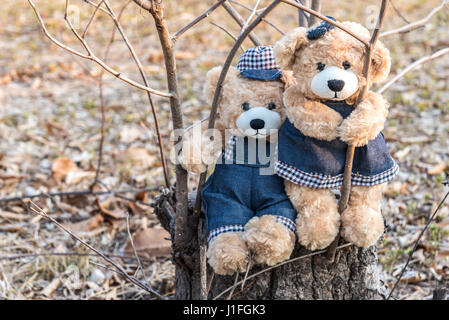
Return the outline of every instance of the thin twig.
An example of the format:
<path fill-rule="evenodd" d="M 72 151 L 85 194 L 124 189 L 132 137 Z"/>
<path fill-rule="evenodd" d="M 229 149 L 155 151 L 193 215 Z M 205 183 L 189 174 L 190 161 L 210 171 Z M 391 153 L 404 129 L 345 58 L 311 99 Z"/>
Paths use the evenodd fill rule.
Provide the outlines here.
<path fill-rule="evenodd" d="M 60 256 L 64 257 L 71 256 L 78 256 L 83 257 L 87 256 L 92 257 L 99 255 L 95 253 L 90 253 L 68 252 L 50 252 L 48 253 L 34 253 L 22 254 L 6 256 L 0 256 L 0 261 L 5 260 L 18 260 L 26 258 L 33 258 L 45 256 Z M 109 253 L 104 253 L 104 255 L 113 258 L 119 258 L 123 260 L 136 260 L 136 256 L 128 256 Z M 153 259 L 145 258 L 141 258 L 142 260 L 151 262 L 155 260 Z"/>
<path fill-rule="evenodd" d="M 413 30 L 422 26 L 429 21 L 432 17 L 434 15 L 440 10 L 448 3 L 449 3 L 449 0 L 443 0 L 438 7 L 432 9 L 430 13 L 424 18 L 420 20 L 407 24 L 399 28 L 387 31 L 380 34 L 380 37 L 383 37 L 395 34 L 408 32 Z"/>
<path fill-rule="evenodd" d="M 250 254 L 249 257 L 249 259 L 247 267 L 243 280 L 241 287 L 242 292 L 244 288 L 244 286 L 245 285 L 249 272 L 250 268 L 251 270 L 252 264 L 252 254 Z"/>
<path fill-rule="evenodd" d="M 214 22 L 210 21 L 210 25 L 211 24 L 217 27 L 223 31 L 228 35 L 235 41 L 238 39 L 228 30 L 222 26 L 221 26 Z M 242 44 L 240 47 L 240 48 L 244 53 L 245 51 L 245 49 Z M 186 129 L 187 131 L 187 128 Z"/>
<path fill-rule="evenodd" d="M 234 284 L 231 288 L 231 290 L 227 298 L 227 300 L 230 300 L 232 297 L 236 287 L 237 287 L 238 277 L 239 279 L 239 274 L 240 273 L 236 272 L 235 277 Z"/>
<path fill-rule="evenodd" d="M 218 0 L 216 3 L 199 16 L 175 33 L 175 34 L 171 39 L 172 42 L 175 43 L 181 35 L 201 21 L 206 18 L 226 0 Z"/>
<path fill-rule="evenodd" d="M 262 21 L 267 24 L 274 28 L 276 30 L 282 35 L 285 35 L 285 31 L 284 33 L 280 28 L 275 25 L 270 21 L 264 18 L 263 17 Z M 253 10 L 249 7 L 237 1 L 233 0 L 229 0 L 230 2 L 239 6 L 249 11 Z M 256 11 L 256 16 L 260 16 L 259 15 Z"/>
<path fill-rule="evenodd" d="M 391 79 L 380 88 L 376 91 L 380 94 L 384 92 L 396 82 L 402 78 L 405 74 L 413 70 L 423 63 L 430 61 L 444 55 L 449 53 L 449 47 L 447 47 L 433 53 L 433 54 L 423 57 L 417 60 L 405 68 L 403 69 Z"/>
<path fill-rule="evenodd" d="M 397 286 L 402 278 L 404 273 L 408 266 L 412 257 L 418 246 L 420 240 L 431 223 L 434 219 L 438 212 L 445 202 L 449 195 L 449 191 L 448 191 L 437 207 L 433 214 L 431 215 L 423 229 L 420 233 L 416 241 L 415 242 L 414 246 L 409 255 L 406 263 L 402 269 L 402 270 L 392 289 L 389 294 L 386 300 L 389 300 Z"/>
<path fill-rule="evenodd" d="M 228 2 L 224 2 L 222 5 L 223 7 L 229 14 L 237 23 L 242 29 L 243 25 L 244 27 L 245 21 L 242 17 L 232 5 Z M 253 32 L 248 35 L 248 36 L 255 46 L 260 46 L 263 44 Z"/>
<path fill-rule="evenodd" d="M 108 65 L 96 56 L 92 54 L 84 54 L 62 43 L 56 39 L 49 33 L 43 20 L 33 1 L 34 0 L 28 0 L 28 2 L 32 8 L 45 35 L 55 44 L 61 48 L 73 54 L 82 58 L 90 60 L 96 63 L 104 69 L 119 79 L 133 86 L 138 88 L 160 96 L 168 98 L 172 97 L 171 93 L 162 92 L 140 84 L 134 81 L 123 75 L 118 71 Z M 88 48 L 87 44 L 84 40 L 80 40 L 81 44 L 86 48 Z M 70 23 L 70 19 L 66 20 Z"/>
<path fill-rule="evenodd" d="M 85 37 L 89 28 L 95 17 L 97 12 L 102 4 L 103 4 L 104 0 L 101 0 L 95 7 L 95 8 L 82 34 L 82 38 L 86 38 Z"/>
<path fill-rule="evenodd" d="M 257 0 L 254 7 L 251 12 L 249 17 L 247 19 L 244 24 L 241 28 L 241 30 L 240 34 L 242 34 L 248 25 L 249 23 L 256 13 L 258 7 L 260 3 L 260 0 Z"/>
<path fill-rule="evenodd" d="M 249 276 L 245 279 L 247 280 L 251 279 L 257 276 L 266 272 L 274 269 L 286 264 L 297 261 L 317 255 L 319 255 L 326 252 L 326 249 L 318 251 L 316 251 L 305 255 L 290 259 L 276 265 L 269 267 L 268 267 Z M 215 300 L 219 298 L 231 290 L 232 290 L 233 286 L 228 288 L 216 296 L 213 300 Z M 347 243 L 336 248 L 338 250 L 354 245 L 351 243 Z M 243 282 L 243 279 L 236 284 L 237 286 Z"/>
<path fill-rule="evenodd" d="M 147 279 L 141 261 L 134 244 L 134 240 L 130 230 L 129 221 L 129 212 L 127 212 L 126 217 L 126 226 L 129 240 L 131 244 L 133 251 L 135 257 L 138 263 L 138 269 L 140 269 L 144 280 L 147 281 Z"/>
<path fill-rule="evenodd" d="M 132 190 L 127 190 L 129 189 L 124 190 L 114 191 L 115 190 L 99 191 L 86 190 L 76 191 L 62 192 L 42 193 L 29 195 L 15 196 L 3 198 L 0 198 L 0 203 L 5 202 L 18 201 L 27 199 L 40 198 L 49 198 L 59 196 L 69 196 L 92 195 L 105 195 L 109 194 L 118 197 L 124 197 L 120 194 L 132 193 L 151 192 L 156 191 L 160 188 L 156 187 L 148 188 Z M 152 207 L 152 205 L 148 203 L 136 200 L 129 199 L 127 198 L 126 200 Z"/>
<path fill-rule="evenodd" d="M 322 14 L 303 5 L 289 0 L 279 0 L 283 3 L 288 4 L 292 6 L 307 12 L 312 15 L 316 16 L 318 18 L 327 22 L 344 31 L 352 36 L 367 46 L 369 45 L 369 42 L 365 39 L 350 30 L 341 23 L 333 20 L 323 15 Z"/>
<path fill-rule="evenodd" d="M 132 283 L 144 290 L 148 292 L 153 294 L 159 298 L 163 300 L 167 300 L 167 298 L 163 296 L 153 289 L 133 276 L 128 275 L 125 270 L 111 259 L 105 255 L 97 249 L 93 247 L 83 240 L 77 236 L 63 225 L 56 220 L 52 217 L 48 215 L 45 211 L 33 202 L 31 202 L 30 210 L 42 217 L 53 222 L 57 227 L 71 236 L 86 247 L 97 254 L 123 274 L 124 277 Z"/>
<path fill-rule="evenodd" d="M 392 7 L 395 12 L 405 23 L 409 24 L 411 22 L 403 15 L 402 14 L 399 10 L 398 10 L 393 1 L 390 1 Z"/>

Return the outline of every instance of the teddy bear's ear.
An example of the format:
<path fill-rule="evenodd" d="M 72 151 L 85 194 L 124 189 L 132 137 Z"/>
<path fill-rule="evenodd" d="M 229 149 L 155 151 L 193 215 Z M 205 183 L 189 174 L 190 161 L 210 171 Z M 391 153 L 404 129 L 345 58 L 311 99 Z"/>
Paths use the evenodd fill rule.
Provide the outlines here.
<path fill-rule="evenodd" d="M 220 75 L 222 71 L 222 66 L 217 66 L 219 67 L 214 67 L 213 69 L 209 70 L 206 76 L 206 81 L 204 87 L 204 95 L 205 95 L 208 102 L 208 103 L 212 103 L 216 88 Z M 231 78 L 236 76 L 240 73 L 239 72 L 236 68 L 231 66 L 229 69 L 224 82 L 225 83 Z"/>
<path fill-rule="evenodd" d="M 294 29 L 285 35 L 275 44 L 274 49 L 274 53 L 277 64 L 284 70 L 288 70 L 292 69 L 294 63 L 295 57 L 295 52 L 305 45 L 308 41 L 307 36 L 307 29 L 302 27 Z"/>
<path fill-rule="evenodd" d="M 371 83 L 378 83 L 384 81 L 387 77 L 390 71 L 391 63 L 391 58 L 389 50 L 379 41 L 378 41 L 372 53 L 371 59 L 370 74 L 369 79 Z"/>

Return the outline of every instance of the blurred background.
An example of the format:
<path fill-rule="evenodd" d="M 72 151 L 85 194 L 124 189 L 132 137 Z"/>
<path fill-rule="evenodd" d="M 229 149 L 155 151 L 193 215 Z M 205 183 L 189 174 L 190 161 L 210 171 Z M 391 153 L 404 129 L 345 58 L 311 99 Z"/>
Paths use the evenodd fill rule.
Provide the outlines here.
<path fill-rule="evenodd" d="M 10 197 L 36 194 L 88 190 L 94 181 L 100 140 L 101 104 L 98 85 L 101 69 L 91 62 L 72 55 L 53 44 L 44 35 L 32 10 L 27 1 L 5 1 L 0 12 L 0 171 L 0 299 L 146 299 L 150 296 L 105 267 L 102 260 L 89 254 L 88 250 L 50 222 L 28 211 L 29 199 L 4 200 Z M 106 111 L 103 159 L 99 177 L 104 185 L 113 190 L 132 190 L 144 188 L 154 191 L 126 194 L 133 202 L 106 194 L 91 195 L 77 194 L 33 198 L 34 202 L 96 248 L 109 254 L 129 272 L 169 297 L 174 291 L 174 269 L 170 261 L 171 244 L 149 205 L 164 182 L 153 118 L 146 93 L 105 73 L 103 79 L 104 104 Z M 384 282 L 391 288 L 428 217 L 435 209 L 447 189 L 442 184 L 449 172 L 449 54 L 422 65 L 392 86 L 384 94 L 391 104 L 389 117 L 384 131 L 390 151 L 402 170 L 399 177 L 388 185 L 383 206 L 388 228 L 378 248 Z M 175 45 L 179 83 L 185 126 L 208 116 L 210 108 L 201 93 L 207 70 L 223 63 L 235 40 L 227 33 L 238 36 L 241 29 L 223 8 L 219 8 L 207 18 L 181 36 Z M 430 299 L 435 288 L 446 287 L 449 276 L 449 207 L 444 206 L 420 243 L 396 293 L 397 299 Z M 115 0 L 110 2 L 117 14 L 126 3 L 120 21 L 143 64 L 152 88 L 167 91 L 163 56 L 152 17 L 132 2 Z M 392 53 L 391 77 L 412 62 L 449 45 L 449 3 L 422 27 L 410 32 L 381 38 Z M 322 13 L 343 20 L 353 20 L 373 29 L 381 1 L 335 1 L 323 0 Z M 387 31 L 426 17 L 432 9 L 440 5 L 440 0 L 393 0 L 387 12 L 383 30 Z M 64 22 L 65 1 L 35 0 L 36 4 L 51 34 L 64 43 L 81 51 L 82 47 Z M 165 1 L 168 28 L 173 34 L 212 5 L 214 1 Z M 86 38 L 92 49 L 99 57 L 103 57 L 113 30 L 113 23 L 106 14 L 99 12 L 92 24 Z M 123 74 L 140 83 L 141 79 L 130 54 L 120 37 L 116 36 L 110 48 L 107 62 Z M 298 25 L 298 11 L 282 3 L 267 19 L 286 33 Z M 170 151 L 172 130 L 168 100 L 153 96 L 160 123 L 165 148 Z M 74 26 L 82 31 L 95 8 L 83 1 L 71 0 L 70 10 Z M 254 31 L 264 45 L 274 44 L 282 34 L 264 22 Z M 256 1 L 243 0 L 232 4 L 245 19 Z M 129 238 L 130 233 L 141 260 L 143 273 L 139 271 Z M 197 176 L 190 176 L 190 188 L 196 186 Z M 254 46 L 248 38 L 242 46 L 246 49 Z M 171 180 L 174 181 L 173 165 L 169 162 Z M 265 7 L 270 1 L 260 1 L 259 9 Z M 95 191 L 106 190 L 104 186 L 96 184 Z"/>

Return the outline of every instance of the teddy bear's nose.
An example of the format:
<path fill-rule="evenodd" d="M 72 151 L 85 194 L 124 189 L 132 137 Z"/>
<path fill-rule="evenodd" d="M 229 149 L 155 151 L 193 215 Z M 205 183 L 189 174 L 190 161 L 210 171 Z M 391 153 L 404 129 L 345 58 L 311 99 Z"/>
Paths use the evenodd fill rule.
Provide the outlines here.
<path fill-rule="evenodd" d="M 345 84 L 346 83 L 342 80 L 337 80 L 333 79 L 328 81 L 328 85 L 329 89 L 335 92 L 338 92 L 342 90 Z"/>
<path fill-rule="evenodd" d="M 264 128 L 265 125 L 265 121 L 261 119 L 254 119 L 250 121 L 250 125 L 252 129 L 256 130 Z"/>

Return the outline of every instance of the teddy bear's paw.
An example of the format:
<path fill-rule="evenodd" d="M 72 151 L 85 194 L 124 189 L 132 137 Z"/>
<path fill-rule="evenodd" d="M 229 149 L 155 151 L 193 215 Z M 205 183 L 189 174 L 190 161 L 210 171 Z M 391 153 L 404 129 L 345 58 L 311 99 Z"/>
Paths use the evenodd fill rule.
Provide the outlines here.
<path fill-rule="evenodd" d="M 341 236 L 347 241 L 351 242 L 360 247 L 368 247 L 376 243 L 376 241 L 380 238 L 384 231 L 384 221 L 380 212 L 365 206 L 359 207 L 348 207 L 343 213 L 341 218 L 342 220 L 342 227 Z"/>
<path fill-rule="evenodd" d="M 253 255 L 254 262 L 258 264 L 264 264 L 271 266 L 283 261 L 289 258 L 293 250 L 295 242 L 295 235 L 284 225 L 276 220 L 276 216 L 265 215 L 261 217 L 254 217 L 246 224 L 245 229 L 244 238 L 250 251 Z"/>
<path fill-rule="evenodd" d="M 217 274 L 222 275 L 231 275 L 237 272 L 245 272 L 248 264 L 248 249 L 245 242 L 242 237 L 242 232 L 227 232 L 218 235 L 209 245 L 207 253 L 208 262 Z"/>
<path fill-rule="evenodd" d="M 368 128 L 365 128 L 355 121 L 351 121 L 351 119 L 345 119 L 337 130 L 338 136 L 341 140 L 349 145 L 354 145 L 352 146 L 358 147 L 366 145 L 368 141 L 374 139 L 378 133 L 376 133 L 373 137 L 370 133 L 373 131 Z"/>
<path fill-rule="evenodd" d="M 296 221 L 297 227 L 298 242 L 309 250 L 317 250 L 326 248 L 331 244 L 339 232 L 340 222 L 340 217 L 335 207 L 334 210 L 324 211 L 309 215 L 305 215 L 299 214 Z"/>

